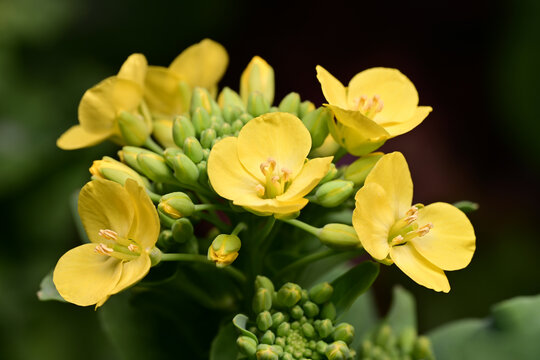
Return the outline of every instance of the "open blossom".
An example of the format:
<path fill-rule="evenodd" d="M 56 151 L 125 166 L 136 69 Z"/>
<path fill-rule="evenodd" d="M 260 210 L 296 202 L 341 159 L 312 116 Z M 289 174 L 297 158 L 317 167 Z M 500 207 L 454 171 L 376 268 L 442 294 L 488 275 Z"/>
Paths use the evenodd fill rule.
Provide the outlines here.
<path fill-rule="evenodd" d="M 303 208 L 309 201 L 304 197 L 314 188 L 329 170 L 332 157 L 319 158 L 308 160 L 307 156 L 311 148 L 311 138 L 309 132 L 298 117 L 288 113 L 269 113 L 251 120 L 243 127 L 238 136 L 224 138 L 213 147 L 208 160 L 208 174 L 212 186 L 219 195 L 230 200 L 235 204 L 262 215 L 284 215 L 296 212 Z"/>
<path fill-rule="evenodd" d="M 99 307 L 112 295 L 117 293 L 141 280 L 149 271 L 151 264 L 150 256 L 158 237 L 160 226 L 156 209 L 146 193 L 144 188 L 128 177 L 123 186 L 115 182 L 99 179 L 91 181 L 82 188 L 79 196 L 78 209 L 80 217 L 91 243 L 81 245 L 69 251 L 60 258 L 54 270 L 53 281 L 60 295 L 67 301 L 80 306 L 95 305 Z"/>
<path fill-rule="evenodd" d="M 382 156 L 366 179 L 365 184 L 356 194 L 356 207 L 353 214 L 353 225 L 364 248 L 372 257 L 383 262 L 396 264 L 402 271 L 419 284 L 437 291 L 449 292 L 450 286 L 444 271 L 462 269 L 470 263 L 475 250 L 475 236 L 473 227 L 464 213 L 450 204 L 439 202 L 426 206 L 418 205 L 412 206 L 413 186 L 408 166 L 405 159 L 401 153 L 396 152 Z"/>
<path fill-rule="evenodd" d="M 317 66 L 317 77 L 320 83 L 329 108 L 333 111 L 336 121 L 329 121 L 329 128 L 332 135 L 339 144 L 347 149 L 351 154 L 359 156 L 372 152 L 382 145 L 386 140 L 410 131 L 422 122 L 433 109 L 428 106 L 418 106 L 419 99 L 417 91 L 411 81 L 404 75 L 396 69 L 378 67 L 363 71 L 354 76 L 346 87 L 321 66 Z"/>

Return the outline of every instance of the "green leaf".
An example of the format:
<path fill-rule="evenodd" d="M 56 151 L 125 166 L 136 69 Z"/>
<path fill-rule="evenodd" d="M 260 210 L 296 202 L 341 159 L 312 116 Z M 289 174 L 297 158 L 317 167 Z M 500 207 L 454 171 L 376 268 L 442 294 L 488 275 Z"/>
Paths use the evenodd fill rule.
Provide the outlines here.
<path fill-rule="evenodd" d="M 374 262 L 366 261 L 351 269 L 333 281 L 334 292 L 332 300 L 335 305 L 338 316 L 350 308 L 356 299 L 370 287 L 376 278 L 379 272 L 379 264 Z"/>
<path fill-rule="evenodd" d="M 352 325 L 355 330 L 355 337 L 350 347 L 355 349 L 359 347 L 364 339 L 370 334 L 377 325 L 379 321 L 377 314 L 377 310 L 373 295 L 369 290 L 357 298 L 348 310 L 341 314 L 337 321 L 338 322 L 346 322 Z"/>
<path fill-rule="evenodd" d="M 392 327 L 395 334 L 401 334 L 404 329 L 411 328 L 417 329 L 416 310 L 416 303 L 413 295 L 399 285 L 393 288 L 393 299 L 391 307 L 386 317 L 385 322 Z"/>
<path fill-rule="evenodd" d="M 53 281 L 53 271 L 50 271 L 42 280 L 40 284 L 40 289 L 37 293 L 38 300 L 45 301 L 53 300 L 57 301 L 66 302 L 58 292 Z"/>
<path fill-rule="evenodd" d="M 224 325 L 220 329 L 217 335 L 212 342 L 210 352 L 210 360 L 237 360 L 238 352 L 236 344 L 236 340 L 238 336 L 233 323 L 229 321 Z"/>
<path fill-rule="evenodd" d="M 436 357 L 440 360 L 460 359 L 467 360 L 504 360 L 508 359 L 537 360 L 540 353 L 540 307 L 540 295 L 528 297 L 518 297 L 498 304 L 493 307 L 491 316 L 483 320 L 478 319 L 464 320 L 442 326 L 429 334 Z"/>
<path fill-rule="evenodd" d="M 233 321 L 234 326 L 239 330 L 242 335 L 247 336 L 253 339 L 258 342 L 256 335 L 251 332 L 247 329 L 247 323 L 249 319 L 246 315 L 242 314 L 239 314 L 234 317 L 232 323 Z"/>

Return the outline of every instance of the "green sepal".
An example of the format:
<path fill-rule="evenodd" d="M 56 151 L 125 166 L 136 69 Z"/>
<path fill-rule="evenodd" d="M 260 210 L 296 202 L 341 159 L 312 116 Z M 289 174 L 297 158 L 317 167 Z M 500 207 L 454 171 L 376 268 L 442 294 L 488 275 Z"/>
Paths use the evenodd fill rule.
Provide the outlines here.
<path fill-rule="evenodd" d="M 238 331 L 243 335 L 249 337 L 253 339 L 258 343 L 258 340 L 256 335 L 247 329 L 247 323 L 249 319 L 246 315 L 242 314 L 238 314 L 233 318 L 232 322 Z"/>
<path fill-rule="evenodd" d="M 55 301 L 66 302 L 62 297 L 57 290 L 53 281 L 53 270 L 51 270 L 42 280 L 40 284 L 40 289 L 37 293 L 37 296 L 40 301 L 48 301 L 53 300 Z"/>

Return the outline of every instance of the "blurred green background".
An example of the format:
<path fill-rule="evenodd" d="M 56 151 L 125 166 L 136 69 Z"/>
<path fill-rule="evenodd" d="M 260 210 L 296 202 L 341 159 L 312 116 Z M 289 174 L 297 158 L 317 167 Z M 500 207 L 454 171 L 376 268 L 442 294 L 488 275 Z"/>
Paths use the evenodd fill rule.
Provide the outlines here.
<path fill-rule="evenodd" d="M 384 267 L 376 284 L 376 296 L 383 312 L 389 303 L 391 285 L 400 283 L 417 295 L 421 330 L 426 331 L 452 319 L 487 316 L 490 305 L 512 296 L 540 294 L 540 272 L 536 265 L 540 247 L 537 230 L 540 175 L 540 3 L 534 0 L 514 1 L 418 1 L 413 4 L 364 2 L 314 1 L 307 3 L 265 4 L 247 1 L 142 1 L 0 0 L 0 194 L 2 201 L 2 250 L 0 254 L 0 359 L 118 359 L 114 349 L 103 334 L 93 309 L 36 300 L 39 282 L 65 251 L 79 244 L 69 207 L 69 196 L 89 179 L 88 169 L 94 159 L 117 151 L 111 143 L 69 153 L 55 148 L 55 139 L 77 120 L 77 105 L 84 91 L 106 77 L 116 73 L 128 54 L 142 51 L 153 65 L 167 65 L 183 49 L 207 36 L 222 43 L 229 51 L 230 65 L 222 83 L 237 89 L 240 73 L 254 54 L 264 57 L 276 70 L 276 99 L 294 90 L 319 105 L 324 101 L 315 74 L 315 65 L 320 64 L 345 83 L 355 74 L 371 66 L 397 67 L 413 80 L 419 92 L 421 105 L 432 105 L 435 111 L 413 132 L 389 142 L 382 150 L 401 150 L 407 157 L 412 171 L 416 202 L 475 200 L 482 206 L 471 216 L 477 232 L 477 253 L 468 269 L 448 274 L 453 289 L 447 296 L 419 287 L 394 267 Z"/>

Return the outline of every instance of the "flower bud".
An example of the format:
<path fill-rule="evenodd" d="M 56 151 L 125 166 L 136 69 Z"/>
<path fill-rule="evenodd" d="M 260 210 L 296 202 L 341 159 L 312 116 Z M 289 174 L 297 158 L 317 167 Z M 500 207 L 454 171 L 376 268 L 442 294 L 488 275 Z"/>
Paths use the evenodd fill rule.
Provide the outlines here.
<path fill-rule="evenodd" d="M 264 344 L 273 345 L 275 341 L 276 337 L 274 333 L 270 330 L 267 330 L 263 335 L 260 340 L 261 343 Z M 279 345 L 278 343 L 277 345 Z"/>
<path fill-rule="evenodd" d="M 324 282 L 316 285 L 310 289 L 309 294 L 311 300 L 315 303 L 320 305 L 330 300 L 333 294 L 333 288 L 328 282 Z"/>
<path fill-rule="evenodd" d="M 265 331 L 269 329 L 272 325 L 272 317 L 269 311 L 263 311 L 258 314 L 256 320 L 257 326 L 260 331 Z"/>
<path fill-rule="evenodd" d="M 203 156 L 202 147 L 199 141 L 194 137 L 188 137 L 184 142 L 183 146 L 183 150 L 186 155 L 195 163 L 197 163 L 203 160 Z"/>
<path fill-rule="evenodd" d="M 372 154 L 365 155 L 358 159 L 348 166 L 344 174 L 345 179 L 353 182 L 357 186 L 362 185 L 367 177 L 371 170 L 383 155 L 381 152 L 371 153 Z"/>
<path fill-rule="evenodd" d="M 254 339 L 250 337 L 246 336 L 242 336 L 238 337 L 236 342 L 238 347 L 243 354 L 249 357 L 254 356 L 257 350 L 257 341 Z"/>
<path fill-rule="evenodd" d="M 288 322 L 284 322 L 280 324 L 277 329 L 277 335 L 283 337 L 287 336 L 288 335 L 291 328 L 290 324 Z"/>
<path fill-rule="evenodd" d="M 192 111 L 198 108 L 203 108 L 209 114 L 214 114 L 214 109 L 217 107 L 219 110 L 217 103 L 214 105 L 215 102 L 209 93 L 206 89 L 199 87 L 195 87 L 193 91 L 191 99 L 191 107 Z"/>
<path fill-rule="evenodd" d="M 134 169 L 139 173 L 143 173 L 142 169 L 138 163 L 137 158 L 138 153 L 153 153 L 153 152 L 142 148 L 130 146 L 125 146 L 120 150 L 118 151 L 118 155 L 121 161 L 126 164 L 133 169 Z"/>
<path fill-rule="evenodd" d="M 171 147 L 175 147 L 176 145 L 173 138 L 173 121 L 170 119 L 163 118 L 165 119 L 158 119 L 153 122 L 153 128 L 152 133 L 160 145 L 165 148 Z"/>
<path fill-rule="evenodd" d="M 326 338 L 331 335 L 334 329 L 332 322 L 332 320 L 328 319 L 323 319 L 325 320 L 321 320 L 317 325 L 316 323 L 316 329 L 319 335 L 322 339 Z"/>
<path fill-rule="evenodd" d="M 270 310 L 272 306 L 272 294 L 268 289 L 264 288 L 258 288 L 253 299 L 252 307 L 254 312 L 257 313 L 261 313 L 259 312 Z"/>
<path fill-rule="evenodd" d="M 149 254 L 148 253 L 151 263 L 151 265 L 152 267 L 156 265 L 161 261 L 162 257 L 162 253 L 160 249 L 154 246 L 151 250 Z"/>
<path fill-rule="evenodd" d="M 175 144 L 181 148 L 182 148 L 185 141 L 188 137 L 194 137 L 196 133 L 193 125 L 190 119 L 185 116 L 178 116 L 173 122 L 172 134 Z"/>
<path fill-rule="evenodd" d="M 341 147 L 334 139 L 330 133 L 324 140 L 322 144 L 318 147 L 313 149 L 310 153 L 310 158 L 315 157 L 322 157 L 331 156 L 335 154 Z"/>
<path fill-rule="evenodd" d="M 352 249 L 361 247 L 361 243 L 355 230 L 352 226 L 344 224 L 332 223 L 333 224 L 328 224 L 321 228 L 319 234 L 319 238 L 322 243 L 330 247 L 340 249 Z"/>
<path fill-rule="evenodd" d="M 144 144 L 150 133 L 150 130 L 146 124 L 142 116 L 133 114 L 125 111 L 122 111 L 117 118 L 118 126 L 123 139 L 127 145 L 139 146 Z"/>
<path fill-rule="evenodd" d="M 272 317 L 273 327 L 276 328 L 282 323 L 287 320 L 286 316 L 281 312 L 277 312 L 272 315 Z"/>
<path fill-rule="evenodd" d="M 218 127 L 217 131 L 218 135 L 222 137 L 228 135 L 232 134 L 232 128 L 230 124 L 225 122 Z"/>
<path fill-rule="evenodd" d="M 300 97 L 298 93 L 292 92 L 283 98 L 279 105 L 279 111 L 283 112 L 287 112 L 292 114 L 296 116 L 298 116 L 298 110 L 300 103 Z"/>
<path fill-rule="evenodd" d="M 272 293 L 275 291 L 274 286 L 271 280 L 268 278 L 264 276 L 260 275 L 258 275 L 255 280 L 255 289 L 263 288 L 267 289 Z"/>
<path fill-rule="evenodd" d="M 224 110 L 223 113 L 226 121 L 230 122 L 232 121 L 227 120 L 227 116 L 225 114 L 225 109 L 230 109 L 236 111 L 238 111 L 233 109 L 239 109 L 241 112 L 245 110 L 245 106 L 239 94 L 234 91 L 228 87 L 224 87 L 218 97 L 218 103 L 220 107 Z M 237 114 L 238 117 L 241 114 Z"/>
<path fill-rule="evenodd" d="M 336 177 L 338 173 L 338 169 L 336 167 L 334 163 L 330 163 L 330 167 L 328 171 L 324 177 L 320 180 L 319 185 L 325 184 L 327 182 L 332 180 Z"/>
<path fill-rule="evenodd" d="M 254 56 L 242 74 L 240 81 L 240 95 L 244 103 L 248 103 L 248 99 L 255 91 L 261 94 L 267 104 L 272 104 L 274 97 L 275 80 L 274 79 L 274 72 L 271 66 L 264 60 L 258 56 Z"/>
<path fill-rule="evenodd" d="M 298 112 L 298 117 L 302 119 L 305 116 L 312 111 L 313 111 L 316 109 L 314 105 L 311 101 L 307 100 L 305 101 L 304 101 L 299 105 Z"/>
<path fill-rule="evenodd" d="M 257 92 L 252 92 L 248 98 L 247 109 L 248 113 L 255 117 L 259 116 L 266 113 L 270 111 L 270 106 L 266 99 L 265 99 L 261 93 Z"/>
<path fill-rule="evenodd" d="M 141 169 L 146 176 L 155 182 L 171 183 L 175 183 L 174 177 L 172 171 L 167 165 L 165 159 L 161 156 L 155 153 L 151 152 L 147 153 L 146 152 L 142 152 L 137 155 L 137 161 Z"/>
<path fill-rule="evenodd" d="M 328 360 L 348 360 L 352 358 L 350 351 L 347 345 L 347 344 L 342 341 L 335 341 L 327 346 L 325 354 L 327 356 Z"/>
<path fill-rule="evenodd" d="M 207 162 L 205 159 L 197 164 L 197 166 L 199 173 L 198 182 L 204 185 L 208 186 L 209 182 L 208 183 L 209 180 L 207 170 Z"/>
<path fill-rule="evenodd" d="M 172 235 L 172 231 L 170 230 L 164 230 L 160 232 L 156 245 L 160 248 L 166 251 L 171 249 L 175 245 L 175 241 Z"/>
<path fill-rule="evenodd" d="M 247 113 L 243 113 L 238 119 L 240 120 L 245 124 L 251 120 L 252 118 L 253 120 L 253 116 L 246 112 Z"/>
<path fill-rule="evenodd" d="M 163 215 L 175 220 L 184 217 L 188 217 L 192 215 L 195 209 L 195 207 L 190 197 L 186 194 L 182 192 L 174 192 L 163 196 L 160 201 L 157 208 L 159 212 Z"/>
<path fill-rule="evenodd" d="M 275 348 L 273 346 L 264 344 L 259 344 L 261 345 L 258 345 L 256 354 L 257 360 L 279 360 L 279 355 Z"/>
<path fill-rule="evenodd" d="M 312 139 L 312 148 L 316 148 L 322 145 L 329 133 L 327 122 L 331 119 L 333 115 L 331 110 L 324 107 L 320 107 L 314 111 L 310 112 L 302 118 L 303 123 L 309 131 Z"/>
<path fill-rule="evenodd" d="M 199 136 L 202 132 L 204 130 L 211 127 L 212 124 L 211 121 L 209 113 L 203 108 L 199 107 L 194 110 L 194 111 L 192 115 L 191 120 L 197 136 Z"/>
<path fill-rule="evenodd" d="M 425 336 L 421 336 L 417 338 L 414 348 L 413 353 L 414 358 L 419 359 L 423 359 L 430 360 L 434 359 L 433 351 L 431 347 L 431 343 L 429 339 Z"/>
<path fill-rule="evenodd" d="M 294 319 L 299 320 L 304 314 L 303 310 L 299 305 L 295 305 L 290 311 L 291 317 Z"/>
<path fill-rule="evenodd" d="M 353 326 L 347 323 L 341 323 L 336 326 L 332 335 L 333 335 L 333 339 L 336 341 L 340 340 L 346 343 L 347 344 L 351 344 L 354 338 L 355 331 Z"/>
<path fill-rule="evenodd" d="M 201 140 L 200 143 L 202 147 L 206 149 L 210 149 L 214 140 L 216 139 L 217 135 L 216 130 L 212 128 L 211 128 L 203 130 L 200 137 Z"/>
<path fill-rule="evenodd" d="M 305 323 L 301 325 L 301 330 L 303 334 L 306 338 L 314 338 L 316 335 L 314 327 L 309 323 Z"/>
<path fill-rule="evenodd" d="M 385 324 L 380 327 L 375 337 L 375 344 L 383 348 L 386 347 L 387 344 L 392 336 L 392 330 L 390 326 Z"/>
<path fill-rule="evenodd" d="M 318 187 L 314 197 L 314 202 L 322 206 L 327 207 L 335 207 L 340 205 L 352 195 L 354 183 L 352 181 L 340 180 L 332 180 Z"/>
<path fill-rule="evenodd" d="M 308 318 L 312 318 L 316 317 L 319 313 L 319 307 L 314 302 L 310 301 L 306 301 L 303 305 L 303 309 L 305 314 Z"/>
<path fill-rule="evenodd" d="M 285 283 L 280 289 L 277 294 L 277 300 L 279 304 L 289 308 L 294 306 L 302 297 L 302 290 L 300 286 L 296 284 L 292 283 Z"/>
<path fill-rule="evenodd" d="M 167 149 L 164 154 L 168 164 L 173 168 L 174 172 L 174 177 L 182 183 L 187 184 L 192 184 L 197 182 L 199 177 L 199 171 L 197 166 L 187 155 L 183 154 L 181 150 L 172 151 L 176 149 Z"/>
<path fill-rule="evenodd" d="M 174 222 L 171 228 L 172 235 L 175 241 L 179 243 L 184 243 L 193 237 L 194 233 L 194 229 L 189 219 L 185 218 L 180 218 Z"/>
<path fill-rule="evenodd" d="M 404 329 L 400 335 L 399 336 L 398 340 L 398 344 L 404 354 L 409 354 L 413 351 L 415 344 L 417 335 L 415 329 L 411 327 L 407 327 L 409 328 Z"/>
<path fill-rule="evenodd" d="M 332 302 L 328 302 L 322 307 L 321 314 L 320 318 L 327 319 L 333 321 L 336 319 L 336 310 L 335 306 Z"/>
<path fill-rule="evenodd" d="M 241 246 L 241 242 L 238 236 L 234 235 L 222 234 L 216 237 L 213 241 L 211 245 L 208 250 L 208 259 L 216 263 L 216 267 L 224 267 L 231 264 L 239 256 L 238 252 Z"/>
<path fill-rule="evenodd" d="M 329 345 L 325 342 L 321 340 L 319 340 L 316 344 L 316 351 L 323 354 L 325 353 L 328 346 Z"/>
<path fill-rule="evenodd" d="M 147 180 L 142 177 L 135 171 L 128 166 L 110 157 L 105 156 L 100 160 L 95 160 L 89 170 L 94 177 L 101 178 L 113 181 L 123 185 L 128 178 L 135 180 L 140 185 L 149 188 L 149 184 Z"/>
<path fill-rule="evenodd" d="M 233 134 L 239 132 L 242 128 L 244 124 L 243 123 L 240 119 L 236 119 L 231 125 Z"/>

